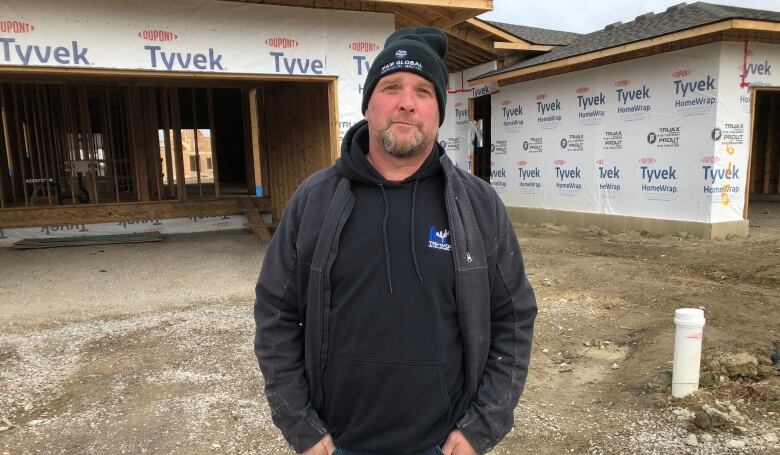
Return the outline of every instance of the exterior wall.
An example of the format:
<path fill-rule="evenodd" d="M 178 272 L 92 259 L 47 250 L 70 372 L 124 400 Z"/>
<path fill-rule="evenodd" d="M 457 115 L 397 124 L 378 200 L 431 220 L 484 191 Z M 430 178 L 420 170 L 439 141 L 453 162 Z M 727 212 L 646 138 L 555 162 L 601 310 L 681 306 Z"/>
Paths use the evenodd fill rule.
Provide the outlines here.
<path fill-rule="evenodd" d="M 363 86 L 370 65 L 386 39 L 395 29 L 393 14 L 384 13 L 326 10 L 203 0 L 179 0 L 160 2 L 149 0 L 109 0 L 97 3 L 89 0 L 70 0 L 66 6 L 55 0 L 6 0 L 0 3 L 0 66 L 63 68 L 78 70 L 106 69 L 217 74 L 284 76 L 291 80 L 325 76 L 338 77 L 339 133 L 342 137 L 349 127 L 363 118 L 360 108 Z M 124 232 L 142 222 L 124 221 L 99 225 L 48 226 L 37 228 L 0 230 L 0 247 L 21 238 L 85 235 L 92 233 Z M 201 230 L 205 226 L 210 229 L 243 228 L 245 218 L 232 216 L 207 224 L 193 220 L 149 220 L 151 229 L 167 232 L 185 232 Z M 296 118 L 291 112 L 298 110 L 305 118 L 316 117 L 328 104 L 302 97 L 288 100 L 286 118 Z M 210 155 L 207 138 L 201 138 L 200 145 L 202 175 L 207 173 L 206 157 Z M 315 142 L 325 136 L 319 134 L 308 146 L 299 142 L 301 151 L 315 149 L 318 153 L 331 144 Z M 299 124 L 287 133 L 301 136 L 307 132 L 307 125 Z M 190 153 L 184 150 L 185 170 L 190 168 Z M 194 180 L 194 173 L 187 172 L 187 182 Z"/>
<path fill-rule="evenodd" d="M 244 74 L 284 76 L 337 76 L 339 80 L 339 116 L 342 137 L 350 125 L 361 119 L 360 103 L 367 70 L 387 37 L 395 30 L 393 14 L 316 9 L 205 0 L 184 0 L 160 2 L 149 0 L 109 0 L 97 3 L 90 0 L 70 0 L 65 8 L 57 0 L 7 0 L 0 3 L 0 65 L 29 66 L 86 69 L 112 69 Z"/>
<path fill-rule="evenodd" d="M 720 99 L 717 116 L 717 129 L 713 134 L 718 138 L 716 148 L 716 159 L 720 160 L 720 167 L 740 169 L 739 183 L 744 189 L 743 196 L 749 192 L 748 160 L 750 155 L 751 162 L 764 159 L 765 150 L 751 150 L 751 132 L 755 138 L 758 133 L 751 126 L 751 89 L 758 87 L 780 87 L 780 65 L 780 45 L 761 43 L 747 43 L 747 49 L 744 43 L 731 42 L 723 44 L 721 58 L 721 76 Z M 717 199 L 713 198 L 713 218 L 719 221 L 739 218 L 743 213 L 735 213 L 739 205 L 719 204 Z M 762 148 L 767 145 L 759 140 L 753 146 Z M 766 132 L 766 125 L 759 129 Z M 747 71 L 743 71 L 743 66 L 747 66 Z M 769 121 L 765 116 L 762 121 Z"/>
<path fill-rule="evenodd" d="M 444 121 L 439 130 L 439 141 L 444 147 L 446 152 L 457 166 L 469 170 L 473 149 L 470 142 L 473 137 L 472 130 L 469 125 L 469 99 L 487 94 L 495 93 L 497 89 L 496 84 L 485 84 L 471 87 L 467 84 L 469 79 L 497 68 L 497 63 L 493 61 L 467 69 L 463 71 L 449 74 L 449 82 L 445 116 Z"/>
<path fill-rule="evenodd" d="M 641 219 L 645 218 L 709 224 L 715 222 L 740 221 L 743 206 L 746 171 L 726 173 L 722 139 L 713 140 L 715 128 L 731 108 L 723 104 L 729 99 L 721 96 L 721 86 L 733 82 L 736 71 L 725 71 L 721 61 L 725 43 L 715 43 L 693 48 L 503 87 L 492 101 L 492 139 L 497 145 L 505 141 L 507 154 L 494 156 L 491 183 L 508 206 Z M 746 152 L 737 160 L 732 161 L 732 169 L 746 169 Z M 723 199 L 724 178 L 732 182 Z"/>

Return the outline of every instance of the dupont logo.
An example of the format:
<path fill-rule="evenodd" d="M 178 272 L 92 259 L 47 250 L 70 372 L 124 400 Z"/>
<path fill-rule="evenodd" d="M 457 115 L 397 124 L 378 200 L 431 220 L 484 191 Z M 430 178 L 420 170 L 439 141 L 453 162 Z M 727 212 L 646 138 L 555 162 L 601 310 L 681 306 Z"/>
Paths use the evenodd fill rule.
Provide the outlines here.
<path fill-rule="evenodd" d="M 644 157 L 639 160 L 640 163 L 645 165 L 650 164 L 654 164 L 656 161 L 657 160 L 651 157 Z"/>
<path fill-rule="evenodd" d="M 138 37 L 144 40 L 156 42 L 169 42 L 177 40 L 178 35 L 172 32 L 163 30 L 153 29 L 141 30 L 143 31 L 138 32 Z"/>
<path fill-rule="evenodd" d="M 547 98 L 547 95 L 545 94 L 540 94 L 536 96 L 536 100 L 543 100 Z"/>
<path fill-rule="evenodd" d="M 455 107 L 462 107 L 463 105 L 463 103 L 461 102 L 457 102 L 455 105 Z"/>
<path fill-rule="evenodd" d="M 692 74 L 692 71 L 689 69 L 683 69 L 681 70 L 676 71 L 671 75 L 675 78 L 683 78 L 688 76 Z"/>
<path fill-rule="evenodd" d="M 522 166 L 524 166 L 528 164 L 528 162 L 524 160 L 519 160 L 521 161 L 517 161 L 517 165 Z"/>
<path fill-rule="evenodd" d="M 281 48 L 285 49 L 297 47 L 299 44 L 297 40 L 291 38 L 281 37 L 272 37 L 265 40 L 265 44 L 271 47 L 277 48 Z"/>
<path fill-rule="evenodd" d="M 508 106 L 512 104 L 511 100 L 505 100 L 501 102 L 501 106 Z"/>
<path fill-rule="evenodd" d="M 576 93 L 579 94 L 587 93 L 590 90 L 589 87 L 581 87 L 576 89 Z"/>
<path fill-rule="evenodd" d="M 373 52 L 378 50 L 379 46 L 375 43 L 367 41 L 355 41 L 357 42 L 350 43 L 348 47 L 352 50 L 356 52 Z"/>
<path fill-rule="evenodd" d="M 596 164 L 601 165 L 603 165 L 605 161 L 602 159 L 600 159 L 596 161 Z"/>
<path fill-rule="evenodd" d="M 716 156 L 712 155 L 708 156 L 705 156 L 701 158 L 701 162 L 705 164 L 715 164 L 720 162 L 720 158 Z"/>
<path fill-rule="evenodd" d="M 0 33 L 14 33 L 16 34 L 29 33 L 35 30 L 35 26 L 31 24 L 25 22 L 14 20 L 0 20 Z"/>
<path fill-rule="evenodd" d="M 552 163 L 556 166 L 561 166 L 567 163 L 566 162 L 565 160 L 556 160 Z"/>
<path fill-rule="evenodd" d="M 625 87 L 629 85 L 630 85 L 630 80 L 627 80 L 623 79 L 625 80 L 620 80 L 615 82 L 614 85 L 616 87 Z"/>

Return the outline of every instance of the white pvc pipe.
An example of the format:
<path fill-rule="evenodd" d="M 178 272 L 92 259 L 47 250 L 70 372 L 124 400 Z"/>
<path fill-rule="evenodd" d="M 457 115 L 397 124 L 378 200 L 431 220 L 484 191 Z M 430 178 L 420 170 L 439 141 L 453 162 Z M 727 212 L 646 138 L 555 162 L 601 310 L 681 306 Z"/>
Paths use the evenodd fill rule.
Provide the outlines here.
<path fill-rule="evenodd" d="M 672 386 L 672 396 L 679 398 L 683 397 L 698 390 L 700 374 L 701 348 L 705 321 L 703 310 L 688 308 L 676 309 L 674 322 L 676 326 Z"/>

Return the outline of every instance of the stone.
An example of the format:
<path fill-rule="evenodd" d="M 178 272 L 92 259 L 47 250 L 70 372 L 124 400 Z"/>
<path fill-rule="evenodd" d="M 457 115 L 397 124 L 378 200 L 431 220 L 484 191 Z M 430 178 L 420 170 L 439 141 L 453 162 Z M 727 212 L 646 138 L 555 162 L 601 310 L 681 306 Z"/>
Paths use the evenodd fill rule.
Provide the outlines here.
<path fill-rule="evenodd" d="M 736 439 L 731 439 L 733 440 L 728 440 L 725 444 L 727 448 L 735 449 L 739 449 L 743 448 L 747 445 L 744 441 Z"/>
<path fill-rule="evenodd" d="M 542 348 L 542 353 L 548 353 L 549 351 L 548 349 L 544 348 L 543 350 Z"/>
<path fill-rule="evenodd" d="M 730 379 L 744 378 L 757 379 L 758 373 L 757 371 L 758 361 L 755 357 L 747 353 L 739 353 L 735 354 L 724 354 L 719 360 L 719 362 Z"/>
<path fill-rule="evenodd" d="M 771 443 L 775 443 L 779 440 L 777 435 L 775 433 L 771 432 L 763 435 L 762 438 L 765 442 Z"/>
<path fill-rule="evenodd" d="M 698 439 L 696 435 L 692 433 L 688 435 L 688 437 L 683 441 L 686 445 L 695 447 L 699 445 Z"/>
<path fill-rule="evenodd" d="M 700 436 L 701 441 L 706 443 L 710 443 L 714 441 L 714 437 L 712 435 L 705 433 Z"/>
<path fill-rule="evenodd" d="M 612 367 L 610 367 L 614 370 L 619 369 L 619 365 L 617 363 L 613 363 Z"/>

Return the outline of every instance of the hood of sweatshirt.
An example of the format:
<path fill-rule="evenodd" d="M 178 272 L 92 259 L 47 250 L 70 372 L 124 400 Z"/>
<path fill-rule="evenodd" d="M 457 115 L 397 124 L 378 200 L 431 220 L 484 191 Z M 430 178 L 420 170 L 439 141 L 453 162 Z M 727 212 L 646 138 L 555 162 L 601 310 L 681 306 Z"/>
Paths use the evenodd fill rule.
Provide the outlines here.
<path fill-rule="evenodd" d="M 336 168 L 339 174 L 357 183 L 374 187 L 381 193 L 384 203 L 384 216 L 382 222 L 382 234 L 386 267 L 386 277 L 389 293 L 393 292 L 390 262 L 391 258 L 391 248 L 388 242 L 388 219 L 390 211 L 386 187 L 396 187 L 404 185 L 412 185 L 411 210 L 411 241 L 409 247 L 411 257 L 419 282 L 423 281 L 414 246 L 415 211 L 418 183 L 422 179 L 442 173 L 440 160 L 445 150 L 435 141 L 433 150 L 415 173 L 400 182 L 390 181 L 381 176 L 369 161 L 366 155 L 369 147 L 369 134 L 367 121 L 362 120 L 349 129 L 343 140 L 341 150 L 341 156 L 336 163 Z"/>

